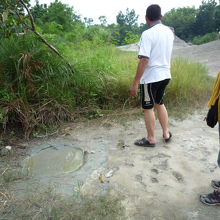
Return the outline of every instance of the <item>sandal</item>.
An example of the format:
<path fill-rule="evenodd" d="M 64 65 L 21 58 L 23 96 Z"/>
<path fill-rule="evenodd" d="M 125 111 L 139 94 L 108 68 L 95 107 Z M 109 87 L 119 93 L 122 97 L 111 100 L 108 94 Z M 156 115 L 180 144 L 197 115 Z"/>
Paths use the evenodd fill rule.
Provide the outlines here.
<path fill-rule="evenodd" d="M 134 143 L 135 145 L 145 147 L 155 147 L 155 143 L 151 143 L 145 138 L 141 138 L 143 139 L 136 140 Z"/>
<path fill-rule="evenodd" d="M 170 142 L 172 137 L 172 133 L 170 131 L 169 134 L 169 138 L 164 138 L 164 137 L 163 135 L 164 140 L 166 143 Z"/>

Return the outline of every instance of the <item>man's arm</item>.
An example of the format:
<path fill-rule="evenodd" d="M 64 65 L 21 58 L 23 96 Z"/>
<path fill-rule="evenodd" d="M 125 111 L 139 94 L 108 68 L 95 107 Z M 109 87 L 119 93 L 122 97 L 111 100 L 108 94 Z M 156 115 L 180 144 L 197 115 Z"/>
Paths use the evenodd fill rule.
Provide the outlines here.
<path fill-rule="evenodd" d="M 132 87 L 130 89 L 130 93 L 132 97 L 133 97 L 137 96 L 137 92 L 139 83 L 142 76 L 144 72 L 147 67 L 149 60 L 150 59 L 145 57 L 140 59 L 137 67 L 137 71 L 135 76 L 134 79 Z"/>

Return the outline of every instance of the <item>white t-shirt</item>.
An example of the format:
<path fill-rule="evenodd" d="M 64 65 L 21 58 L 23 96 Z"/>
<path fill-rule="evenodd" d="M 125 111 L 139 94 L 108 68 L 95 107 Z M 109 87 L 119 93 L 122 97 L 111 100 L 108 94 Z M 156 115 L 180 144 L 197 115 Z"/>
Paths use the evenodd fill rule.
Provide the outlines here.
<path fill-rule="evenodd" d="M 162 80 L 171 78 L 170 69 L 171 57 L 173 45 L 174 38 L 174 34 L 173 33 L 169 27 L 164 25 L 161 22 L 156 24 L 147 30 L 143 32 L 139 43 L 139 56 L 141 56 L 149 58 L 148 66 L 147 67 L 140 81 L 140 84 L 144 84 L 161 81 Z"/>

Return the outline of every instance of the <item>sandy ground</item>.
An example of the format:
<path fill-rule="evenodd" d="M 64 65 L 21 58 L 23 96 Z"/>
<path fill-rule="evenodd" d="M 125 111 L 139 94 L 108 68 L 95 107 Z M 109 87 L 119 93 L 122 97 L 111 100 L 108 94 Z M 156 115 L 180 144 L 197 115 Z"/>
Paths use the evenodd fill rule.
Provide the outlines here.
<path fill-rule="evenodd" d="M 124 120 L 119 117 L 112 120 L 103 120 L 98 123 L 93 123 L 87 122 L 79 124 L 70 124 L 66 127 L 62 129 L 63 134 L 52 140 L 46 140 L 38 142 L 38 146 L 46 144 L 56 141 L 60 143 L 72 144 L 83 149 L 86 154 L 86 161 L 84 166 L 76 172 L 54 177 L 48 177 L 50 182 L 57 183 L 63 193 L 70 193 L 78 181 L 82 182 L 80 189 L 82 193 L 104 193 L 108 192 L 113 195 L 121 196 L 126 210 L 127 219 L 136 220 L 178 220 L 182 219 L 197 220 L 216 220 L 220 219 L 220 207 L 212 207 L 204 205 L 198 200 L 201 193 L 207 193 L 212 191 L 210 184 L 211 179 L 220 179 L 220 171 L 216 163 L 217 155 L 219 147 L 217 127 L 213 129 L 209 128 L 203 120 L 207 112 L 207 107 L 200 111 L 188 116 L 182 121 L 170 118 L 170 130 L 173 134 L 173 138 L 171 143 L 167 144 L 163 142 L 161 130 L 157 120 L 156 134 L 158 138 L 158 144 L 153 148 L 144 148 L 138 147 L 133 144 L 134 140 L 146 136 L 145 126 L 143 119 L 140 115 L 135 118 L 131 117 Z M 211 75 L 215 75 L 220 68 L 220 55 L 219 51 L 220 47 L 220 40 L 200 46 L 190 46 L 179 39 L 175 40 L 174 57 L 180 55 L 189 57 L 207 64 Z M 36 142 L 30 144 L 31 148 L 36 147 Z M 135 50 L 136 46 L 134 44 L 130 50 Z M 19 189 L 18 183 L 15 189 Z M 48 180 L 43 179 L 41 183 Z"/>
<path fill-rule="evenodd" d="M 171 118 L 170 123 L 170 129 L 173 133 L 173 139 L 171 143 L 167 144 L 163 143 L 160 127 L 157 120 L 157 126 L 156 133 L 158 137 L 158 143 L 155 148 L 142 148 L 136 147 L 133 143 L 135 139 L 144 137 L 146 133 L 143 119 L 132 120 L 122 125 L 114 125 L 110 129 L 98 128 L 92 129 L 95 136 L 98 134 L 100 141 L 109 140 L 108 148 L 109 152 L 107 166 L 108 170 L 113 171 L 113 176 L 109 178 L 102 184 L 107 184 L 112 194 L 123 195 L 128 219 L 135 219 L 139 220 L 143 219 L 150 220 L 163 219 L 170 220 L 181 219 L 204 220 L 215 220 L 220 219 L 220 211 L 219 207 L 212 207 L 204 205 L 198 200 L 201 193 L 208 193 L 212 191 L 210 184 L 210 180 L 220 178 L 220 171 L 217 167 L 216 161 L 219 148 L 218 135 L 217 127 L 213 129 L 207 126 L 203 119 L 207 112 L 207 107 L 203 110 L 190 115 L 184 121 L 177 121 Z M 174 45 L 173 58 L 179 56 L 188 58 L 192 60 L 201 62 L 207 66 L 210 75 L 215 76 L 220 69 L 220 40 L 197 46 L 190 46 L 180 39 L 176 37 Z M 84 185 L 83 189 L 89 192 L 97 190 L 100 191 L 100 184 L 97 185 L 97 177 L 94 180 Z M 125 47 L 121 49 L 137 51 L 137 45 L 131 45 L 131 47 Z M 93 136 L 87 136 L 89 143 L 95 137 Z"/>
<path fill-rule="evenodd" d="M 144 120 L 140 119 L 133 120 L 122 124 L 113 124 L 110 128 L 102 127 L 91 127 L 84 130 L 87 135 L 84 145 L 88 147 L 88 152 L 94 152 L 94 154 L 99 154 L 97 146 L 101 147 L 105 145 L 109 151 L 106 164 L 91 176 L 87 180 L 82 189 L 85 193 L 103 192 L 103 188 L 108 190 L 111 194 L 123 196 L 128 219 L 145 219 L 149 220 L 162 219 L 170 220 L 181 219 L 197 219 L 199 220 L 220 219 L 220 211 L 219 207 L 209 207 L 200 203 L 199 198 L 199 193 L 206 193 L 211 191 L 210 181 L 219 177 L 219 171 L 216 164 L 216 159 L 218 151 L 218 133 L 216 129 L 208 128 L 203 119 L 205 112 L 195 112 L 195 114 L 189 116 L 183 121 L 170 120 L 170 129 L 174 135 L 172 142 L 168 144 L 164 144 L 160 128 L 157 122 L 156 134 L 158 138 L 158 142 L 155 148 L 143 148 L 135 146 L 133 143 L 135 139 L 145 136 Z M 111 170 L 113 173 L 112 177 L 105 178 L 105 183 L 99 183 L 98 178 L 100 174 L 108 175 Z M 83 141 L 84 137 L 77 130 L 79 140 Z"/>

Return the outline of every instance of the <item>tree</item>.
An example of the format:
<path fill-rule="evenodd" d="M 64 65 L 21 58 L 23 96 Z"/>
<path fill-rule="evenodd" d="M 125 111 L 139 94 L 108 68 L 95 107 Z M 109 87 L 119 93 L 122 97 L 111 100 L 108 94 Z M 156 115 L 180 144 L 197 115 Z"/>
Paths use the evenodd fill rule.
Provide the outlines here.
<path fill-rule="evenodd" d="M 3 17 L 1 25 L 2 26 L 4 27 L 5 23 L 7 25 L 7 21 L 11 21 L 12 25 L 12 26 L 16 27 L 16 25 L 20 25 L 20 29 L 25 30 L 32 31 L 38 38 L 40 40 L 46 45 L 55 53 L 61 58 L 65 61 L 70 68 L 74 72 L 71 65 L 62 55 L 59 51 L 44 38 L 42 34 L 40 34 L 36 28 L 35 22 L 32 14 L 29 8 L 29 3 L 28 5 L 29 0 L 2 0 L 4 1 L 2 5 L 1 6 L 1 12 Z M 6 31 L 11 28 L 12 27 L 9 28 L 6 26 Z M 17 31 L 13 32 L 16 33 L 20 33 Z M 10 37 L 10 34 L 9 36 L 6 37 Z M 4 14 L 7 13 L 6 15 Z"/>
<path fill-rule="evenodd" d="M 21 19 L 18 18 L 20 17 L 25 18 L 25 12 L 23 4 L 18 0 L 1 0 L 0 7 L 0 35 L 3 37 L 8 37 L 15 33 L 19 33 L 24 32 L 24 27 L 23 27 Z M 24 0 L 24 3 L 28 5 L 26 6 L 29 6 L 29 0 Z"/>
<path fill-rule="evenodd" d="M 128 36 L 132 36 L 132 39 L 137 39 L 137 35 L 139 34 L 139 30 L 137 22 L 139 16 L 137 15 L 136 14 L 134 9 L 133 9 L 130 11 L 127 7 L 126 12 L 126 14 L 123 14 L 121 10 L 116 17 L 117 23 L 118 24 L 115 28 L 113 35 L 116 39 L 116 43 L 117 41 L 119 45 L 125 44 L 129 41 L 130 42 L 128 38 L 130 37 Z"/>
<path fill-rule="evenodd" d="M 105 26 L 107 24 L 107 20 L 106 16 L 101 16 L 98 18 L 101 24 L 101 25 Z"/>
<path fill-rule="evenodd" d="M 175 34 L 182 39 L 187 40 L 191 39 L 195 34 L 194 33 L 194 27 L 196 19 L 196 16 L 198 12 L 194 7 L 185 7 L 181 8 L 173 9 L 165 14 L 163 18 L 163 23 L 174 28 Z"/>
<path fill-rule="evenodd" d="M 217 2 L 216 4 L 215 0 L 208 0 L 208 2 L 202 1 L 202 5 L 200 5 L 198 13 L 196 19 L 194 30 L 197 35 L 202 35 L 216 31 L 215 18 L 216 8 Z"/>
<path fill-rule="evenodd" d="M 220 6 L 219 4 L 216 8 L 214 17 L 215 21 L 215 27 L 216 31 L 218 31 L 219 33 L 220 29 Z"/>
<path fill-rule="evenodd" d="M 139 16 L 137 15 L 136 14 L 134 9 L 133 9 L 130 11 L 127 7 L 126 12 L 126 14 L 123 14 L 121 10 L 118 15 L 116 17 L 117 23 L 122 26 L 137 26 L 137 21 Z"/>
<path fill-rule="evenodd" d="M 87 27 L 92 25 L 94 21 L 92 18 L 90 18 L 84 17 L 84 21 Z"/>
<path fill-rule="evenodd" d="M 49 23 L 54 22 L 58 24 L 58 25 L 62 25 L 62 28 L 63 32 L 68 32 L 74 29 L 75 24 L 81 22 L 81 20 L 80 16 L 75 13 L 73 7 L 69 7 L 68 5 L 64 4 L 57 0 L 53 2 L 48 6 L 44 4 L 39 5 L 39 2 L 37 1 L 35 6 L 31 8 L 31 12 L 33 16 L 36 21 L 36 24 L 40 25 L 47 34 L 47 27 L 51 24 Z"/>

